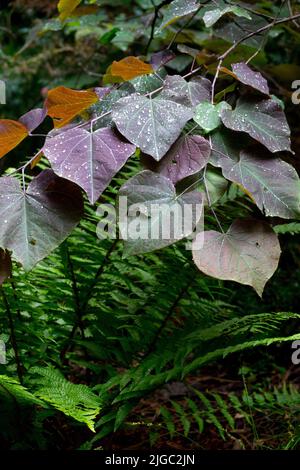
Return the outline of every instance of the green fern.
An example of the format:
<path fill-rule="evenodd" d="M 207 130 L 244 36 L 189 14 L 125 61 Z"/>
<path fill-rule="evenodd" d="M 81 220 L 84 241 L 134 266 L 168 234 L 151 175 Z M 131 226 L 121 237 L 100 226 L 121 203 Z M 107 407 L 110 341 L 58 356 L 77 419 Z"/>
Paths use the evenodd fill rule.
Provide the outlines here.
<path fill-rule="evenodd" d="M 95 433 L 94 422 L 97 416 L 100 412 L 100 400 L 89 388 L 84 385 L 78 384 L 74 384 L 66 380 L 60 372 L 54 369 L 34 367 L 30 372 L 39 376 L 37 379 L 32 379 L 31 383 L 36 384 L 35 395 L 58 410 L 78 421 L 86 424 Z"/>

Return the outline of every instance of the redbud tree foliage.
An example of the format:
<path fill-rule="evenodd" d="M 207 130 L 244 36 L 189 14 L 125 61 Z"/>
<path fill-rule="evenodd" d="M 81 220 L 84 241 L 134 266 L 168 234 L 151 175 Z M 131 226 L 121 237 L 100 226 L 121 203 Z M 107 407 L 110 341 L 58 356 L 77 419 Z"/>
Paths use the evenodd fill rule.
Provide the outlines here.
<path fill-rule="evenodd" d="M 300 14 L 272 18 L 255 10 L 255 6 L 219 1 L 175 0 L 153 4 L 151 36 L 144 57 L 127 56 L 109 66 L 98 88 L 77 90 L 59 86 L 49 91 L 42 108 L 30 110 L 17 120 L 0 119 L 0 157 L 5 156 L 24 139 L 32 137 L 47 116 L 53 119 L 53 128 L 45 138 L 43 147 L 19 169 L 0 178 L 0 248 L 0 282 L 10 276 L 13 259 L 29 271 L 65 240 L 79 222 L 84 212 L 84 197 L 93 206 L 115 176 L 129 159 L 139 157 L 145 168 L 126 182 L 120 189 L 120 195 L 126 195 L 129 202 L 149 204 L 159 202 L 172 206 L 174 202 L 196 204 L 215 218 L 218 229 L 199 232 L 193 242 L 192 256 L 199 270 L 207 275 L 252 286 L 261 295 L 265 285 L 277 268 L 281 250 L 277 235 L 273 228 L 288 219 L 298 219 L 300 207 L 300 188 L 298 175 L 291 163 L 293 159 L 289 126 L 282 101 L 271 93 L 267 79 L 252 63 L 273 27 L 299 18 Z M 228 47 L 218 57 L 178 42 L 181 32 L 196 17 L 213 33 L 228 41 Z M 229 227 L 223 227 L 214 208 L 220 203 L 222 195 L 231 184 L 238 186 L 252 211 L 247 218 L 232 220 Z M 124 250 L 132 255 L 162 248 L 176 240 L 128 240 L 124 241 Z M 180 26 L 167 49 L 153 51 L 154 40 L 175 22 Z M 179 56 L 192 57 L 191 66 L 180 75 L 168 66 Z M 35 167 L 43 155 L 50 165 L 27 183 L 25 175 Z M 236 62 L 235 50 L 242 45 L 250 45 L 255 53 Z M 60 2 L 61 21 L 65 20 L 72 11 L 74 2 Z M 156 223 L 149 218 L 146 224 Z"/>

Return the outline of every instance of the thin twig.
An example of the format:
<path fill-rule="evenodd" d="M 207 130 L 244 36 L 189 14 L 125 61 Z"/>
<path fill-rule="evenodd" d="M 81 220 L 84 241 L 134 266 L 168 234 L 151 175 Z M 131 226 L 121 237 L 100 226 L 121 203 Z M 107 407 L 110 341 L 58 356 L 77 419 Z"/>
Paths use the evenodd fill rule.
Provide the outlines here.
<path fill-rule="evenodd" d="M 291 21 L 294 19 L 300 18 L 300 14 L 299 14 L 284 18 L 275 21 L 256 30 L 246 35 L 238 40 L 231 46 L 222 54 L 218 58 L 218 64 L 216 72 L 214 78 L 212 86 L 212 104 L 214 101 L 214 91 L 216 82 L 223 62 L 228 55 L 236 49 L 236 47 L 242 43 L 246 40 L 254 36 L 270 29 L 274 26 L 280 24 Z M 196 68 L 193 72 L 195 73 L 197 70 Z"/>

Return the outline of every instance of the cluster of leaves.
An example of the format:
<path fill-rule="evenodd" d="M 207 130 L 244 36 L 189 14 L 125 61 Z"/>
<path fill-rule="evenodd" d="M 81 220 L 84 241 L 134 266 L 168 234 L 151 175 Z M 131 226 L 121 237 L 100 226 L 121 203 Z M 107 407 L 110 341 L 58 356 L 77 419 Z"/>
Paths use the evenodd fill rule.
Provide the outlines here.
<path fill-rule="evenodd" d="M 32 158 L 19 169 L 0 177 L 0 205 L 2 218 L 0 230 L 0 282 L 8 281 L 1 289 L 1 337 L 7 344 L 8 365 L 0 366 L 0 399 L 3 411 L 1 438 L 15 446 L 48 447 L 43 440 L 53 418 L 61 420 L 57 410 L 96 431 L 96 436 L 85 445 L 88 449 L 103 443 L 103 438 L 122 426 L 141 398 L 173 380 L 181 380 L 200 368 L 227 355 L 300 338 L 288 325 L 298 322 L 296 294 L 299 282 L 290 267 L 289 292 L 281 293 L 285 273 L 268 289 L 269 305 L 257 303 L 253 292 L 240 288 L 237 293 L 219 281 L 200 275 L 181 243 L 168 247 L 174 240 L 126 240 L 126 254 L 139 254 L 166 247 L 162 252 L 122 259 L 122 243 L 96 240 L 95 210 L 98 200 L 114 203 L 118 194 L 126 196 L 131 204 L 198 204 L 206 210 L 205 232 L 199 234 L 202 249 L 194 242 L 193 258 L 199 270 L 211 276 L 252 285 L 259 294 L 277 266 L 280 254 L 278 235 L 299 232 L 299 223 L 286 220 L 299 217 L 299 179 L 291 163 L 298 165 L 291 151 L 290 133 L 284 110 L 290 108 L 273 95 L 274 88 L 290 99 L 290 94 L 274 80 L 275 68 L 279 76 L 291 73 L 288 62 L 298 49 L 298 34 L 287 20 L 297 15 L 275 3 L 257 2 L 249 5 L 239 2 L 134 0 L 85 2 L 61 0 L 53 19 L 38 20 L 15 57 L 11 57 L 13 35 L 1 45 L 1 62 L 12 91 L 20 94 L 25 76 L 33 75 L 39 86 L 52 86 L 42 107 L 29 111 L 18 120 L 0 119 L 1 165 L 13 166 L 12 150 L 21 143 L 17 150 L 24 160 L 23 142 L 46 128 L 52 117 L 54 128 Z M 171 403 L 188 438 L 190 427 L 213 424 L 223 439 L 236 431 L 233 413 L 241 413 L 250 424 L 251 417 L 234 395 L 226 405 L 215 396 L 211 405 L 203 394 L 199 400 Z M 277 408 L 281 401 L 285 412 L 294 412 L 300 399 L 298 392 L 253 399 L 256 407 Z M 267 34 L 288 37 L 291 47 L 273 50 Z M 28 16 L 36 8 L 54 14 L 55 3 L 28 1 Z M 55 43 L 65 60 L 58 72 L 53 69 L 55 49 L 48 64 Z M 160 414 L 172 437 L 176 424 L 163 407 Z M 268 42 L 268 58 L 277 56 L 277 66 L 267 65 L 263 49 Z M 11 257 L 29 271 L 38 263 L 33 271 L 26 274 L 17 265 L 11 278 Z M 73 381 L 89 384 L 89 388 L 71 383 L 53 369 L 53 365 Z M 151 230 L 156 221 L 140 219 L 145 231 Z M 102 87 L 97 86 L 99 71 L 103 76 Z M 51 170 L 39 161 L 45 155 Z M 27 169 L 32 170 L 33 179 L 24 176 Z M 74 36 L 76 45 L 73 49 L 68 46 Z M 83 218 L 83 199 L 88 200 Z M 94 88 L 80 91 L 71 88 L 89 87 Z M 30 443 L 33 430 L 38 436 Z M 21 0 L 12 2 L 21 9 Z"/>
<path fill-rule="evenodd" d="M 202 206 L 206 203 L 211 211 L 211 197 L 207 181 L 207 171 L 211 166 L 221 168 L 224 180 L 237 183 L 266 217 L 295 218 L 299 216 L 300 203 L 299 178 L 293 167 L 278 156 L 278 152 L 291 152 L 290 131 L 281 103 L 270 92 L 265 78 L 244 62 L 234 63 L 224 71 L 239 83 L 239 93 L 230 97 L 230 102 L 215 98 L 215 85 L 224 60 L 238 44 L 272 27 L 275 20 L 242 37 L 234 37 L 235 43 L 219 57 L 213 80 L 202 75 L 200 66 L 183 76 L 166 74 L 164 68 L 175 56 L 169 49 L 151 55 L 150 62 L 146 63 L 134 56 L 113 62 L 104 78 L 104 83 L 112 82 L 116 85 L 82 91 L 60 87 L 50 90 L 43 107 L 29 111 L 17 121 L 2 119 L 0 123 L 1 156 L 5 155 L 38 127 L 47 115 L 53 118 L 54 130 L 49 133 L 41 150 L 21 168 L 23 174 L 30 162 L 33 167 L 42 152 L 52 167 L 37 176 L 26 189 L 24 177 L 22 186 L 14 176 L 5 176 L 0 179 L 0 206 L 4 222 L 0 232 L 0 246 L 4 250 L 2 272 L 10 274 L 9 252 L 27 271 L 46 256 L 68 236 L 82 216 L 83 200 L 78 186 L 85 192 L 91 204 L 95 203 L 116 174 L 137 150 L 142 156 L 146 169 L 129 180 L 119 191 L 140 211 L 139 205 L 168 204 L 170 211 L 175 203 Z M 277 236 L 263 219 L 235 220 L 228 230 L 212 231 L 198 233 L 193 244 L 194 261 L 201 271 L 209 275 L 250 285 L 261 295 L 265 284 L 277 268 L 281 250 Z M 252 24 L 254 20 L 248 11 L 236 6 L 215 8 L 214 4 L 176 0 L 167 5 L 156 34 L 178 19 L 202 10 L 205 27 L 213 27 L 224 15 L 231 14 L 244 18 Z M 127 240 L 127 249 L 131 255 L 161 248 L 176 241 L 172 238 L 167 240 Z M 146 218 L 134 215 L 142 227 L 141 234 L 148 233 L 157 222 L 157 216 Z M 60 2 L 59 9 L 63 21 L 80 2 Z M 196 229 L 202 214 L 200 210 L 194 217 L 192 231 Z M 75 121 L 84 111 L 88 112 L 86 120 Z M 204 189 L 199 190 L 196 184 L 204 182 Z M 183 231 L 182 238 L 192 233 Z M 284 17 L 281 22 L 290 20 Z"/>

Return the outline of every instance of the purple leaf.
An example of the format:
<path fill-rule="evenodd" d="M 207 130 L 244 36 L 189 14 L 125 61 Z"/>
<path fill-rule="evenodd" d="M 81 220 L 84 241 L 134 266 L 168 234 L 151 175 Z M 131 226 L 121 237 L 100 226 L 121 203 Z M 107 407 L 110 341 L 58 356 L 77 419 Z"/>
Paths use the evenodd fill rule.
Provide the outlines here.
<path fill-rule="evenodd" d="M 188 176 L 196 173 L 203 169 L 208 162 L 210 155 L 210 144 L 204 137 L 197 135 L 184 135 L 176 141 L 162 160 L 158 164 L 155 170 L 162 175 L 170 179 L 174 184 Z"/>
<path fill-rule="evenodd" d="M 277 236 L 267 223 L 252 219 L 247 220 L 237 220 L 232 224 L 227 233 L 220 233 L 216 231 L 210 231 L 199 233 L 193 243 L 193 259 L 199 270 L 208 275 L 219 279 L 235 281 L 243 284 L 252 286 L 260 296 L 261 296 L 266 283 L 277 269 L 281 251 Z"/>
<path fill-rule="evenodd" d="M 58 175 L 76 183 L 86 192 L 91 203 L 95 203 L 117 172 L 121 169 L 128 159 L 135 151 L 135 146 L 129 143 L 124 142 L 111 128 L 102 128 L 97 130 L 92 134 L 85 129 L 75 128 L 58 134 L 54 137 L 47 138 L 43 151 L 46 157 L 50 162 L 53 169 Z"/>
<path fill-rule="evenodd" d="M 241 63 L 232 64 L 232 69 L 235 74 L 240 82 L 253 88 L 257 90 L 266 95 L 269 95 L 270 93 L 267 80 L 263 77 L 261 73 L 255 72 L 244 62 L 239 62 Z"/>
<path fill-rule="evenodd" d="M 156 71 L 166 64 L 170 61 L 174 59 L 176 56 L 171 50 L 167 49 L 162 51 L 152 54 L 150 61 L 150 63 L 155 71 Z"/>
<path fill-rule="evenodd" d="M 292 166 L 269 153 L 262 147 L 257 145 L 248 147 L 244 147 L 242 142 L 238 143 L 234 140 L 233 136 L 229 136 L 225 133 L 216 133 L 212 138 L 212 147 L 213 149 L 211 163 L 222 168 L 223 175 L 229 180 L 239 184 L 249 193 L 259 208 L 268 216 L 278 216 L 284 218 L 292 218 L 300 215 L 300 181 L 296 171 Z"/>
<path fill-rule="evenodd" d="M 271 99 L 264 99 L 259 101 L 248 98 L 240 98 L 238 101 L 234 110 L 223 110 L 221 113 L 221 119 L 226 127 L 233 130 L 245 132 L 262 144 L 272 152 L 290 150 L 290 130 L 284 112 L 278 103 Z"/>
<path fill-rule="evenodd" d="M 252 19 L 250 20 L 246 18 L 240 17 L 235 18 L 234 21 L 229 17 L 217 22 L 214 26 L 214 35 L 223 39 L 233 44 L 245 37 L 246 33 L 253 33 L 253 36 L 244 41 L 243 40 L 243 44 L 254 48 L 259 49 L 265 36 L 263 31 L 259 33 L 256 33 L 259 29 L 267 25 L 268 21 L 264 18 L 251 12 Z"/>
<path fill-rule="evenodd" d="M 44 120 L 47 114 L 47 112 L 46 108 L 37 108 L 28 112 L 19 118 L 19 120 L 27 129 L 29 133 L 30 133 L 38 127 Z"/>
<path fill-rule="evenodd" d="M 112 117 L 117 126 L 118 130 L 131 142 L 138 146 L 144 152 L 152 156 L 158 161 L 162 158 L 169 149 L 173 143 L 179 136 L 186 123 L 193 117 L 193 113 L 189 108 L 170 99 L 164 99 L 159 96 L 154 98 L 135 94 L 121 99 L 113 106 Z"/>
<path fill-rule="evenodd" d="M 22 189 L 18 180 L 12 177 L 0 177 L 0 209 L 2 220 L 0 227 L 0 247 L 11 251 L 15 259 L 21 263 L 26 271 L 30 269 L 63 242 L 80 220 L 83 213 L 83 199 L 80 189 L 72 183 L 55 175 L 52 170 L 45 170 L 32 180 L 26 191 Z"/>
<path fill-rule="evenodd" d="M 0 250 L 0 285 L 2 285 L 10 276 L 11 278 L 12 269 L 12 265 L 10 256 L 8 252 L 1 249 Z"/>
<path fill-rule="evenodd" d="M 163 89 L 160 96 L 165 99 L 171 99 L 182 104 L 193 107 L 200 103 L 210 101 L 211 97 L 211 89 L 212 85 L 210 81 L 203 77 L 198 77 L 193 79 L 188 82 L 185 79 L 178 75 L 170 76 L 166 78 Z"/>

